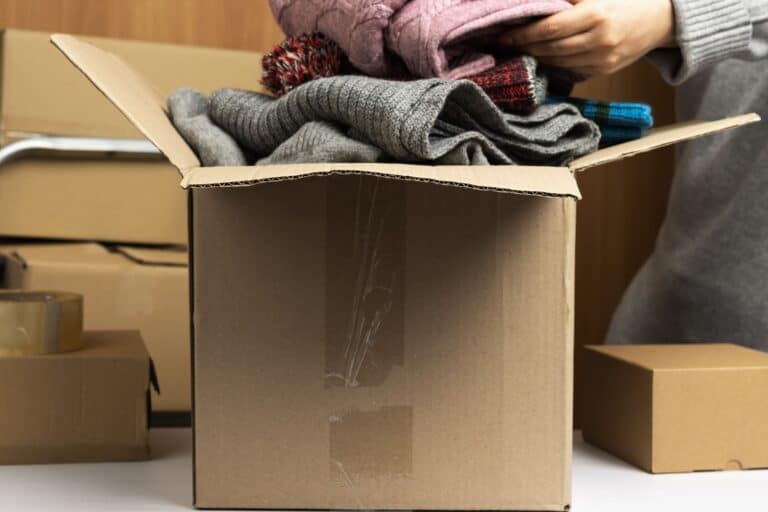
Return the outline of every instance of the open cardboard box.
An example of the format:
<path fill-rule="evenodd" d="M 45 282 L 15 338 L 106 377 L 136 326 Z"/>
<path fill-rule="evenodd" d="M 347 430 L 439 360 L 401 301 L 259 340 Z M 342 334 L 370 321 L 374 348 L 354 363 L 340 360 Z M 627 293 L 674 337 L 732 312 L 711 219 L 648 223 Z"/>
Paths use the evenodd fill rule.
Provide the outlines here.
<path fill-rule="evenodd" d="M 658 129 L 644 139 L 601 150 L 563 167 L 513 166 L 474 167 L 379 164 L 324 164 L 204 168 L 165 114 L 165 102 L 144 79 L 117 58 L 69 35 L 56 35 L 52 41 L 180 170 L 183 187 L 190 190 L 191 280 L 195 505 L 206 508 L 564 510 L 569 506 L 572 427 L 573 303 L 576 199 L 581 198 L 574 172 L 666 145 L 756 121 L 756 114 Z"/>

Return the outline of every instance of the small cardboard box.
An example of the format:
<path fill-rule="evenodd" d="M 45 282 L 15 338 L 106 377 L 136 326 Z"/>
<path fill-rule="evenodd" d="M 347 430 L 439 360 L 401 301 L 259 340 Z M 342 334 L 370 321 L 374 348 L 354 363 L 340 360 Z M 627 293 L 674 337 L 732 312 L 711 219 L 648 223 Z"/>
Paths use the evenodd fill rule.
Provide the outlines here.
<path fill-rule="evenodd" d="M 681 345 L 585 346 L 584 371 L 587 381 L 585 408 L 582 421 L 584 439 L 650 472 L 663 473 L 768 467 L 768 354 L 731 344 L 679 344 Z"/>
<path fill-rule="evenodd" d="M 569 506 L 572 427 L 573 289 L 576 200 L 580 195 L 573 172 L 688 138 L 755 121 L 755 116 L 669 127 L 640 140 L 601 151 L 574 161 L 570 167 L 491 166 L 481 167 L 386 164 L 317 164 L 205 168 L 174 128 L 163 108 L 165 101 L 131 68 L 103 50 L 60 34 L 52 40 L 181 171 L 183 187 L 191 189 L 190 217 L 193 338 L 194 470 L 195 505 L 205 508 L 323 509 L 435 509 L 564 510 Z"/>
<path fill-rule="evenodd" d="M 0 246 L 0 254 L 5 256 L 5 287 L 24 290 L 56 289 L 81 293 L 84 297 L 84 328 L 88 330 L 139 330 L 156 367 L 160 381 L 160 394 L 153 392 L 153 410 L 167 412 L 186 412 L 191 411 L 188 271 L 186 251 L 118 246 L 109 250 L 101 244 L 42 244 L 11 246 Z"/>
<path fill-rule="evenodd" d="M 0 358 L 0 464 L 24 464 L 143 460 L 149 457 L 147 421 L 148 422 L 150 371 L 149 356 L 137 331 L 95 331 L 84 333 L 85 347 L 77 351 L 50 355 Z"/>
<path fill-rule="evenodd" d="M 157 160 L 59 157 L 28 154 L 3 165 L 0 174 L 0 235 L 4 236 L 169 244 L 187 244 L 186 194 L 178 188 L 175 169 L 165 161 Z M 3 30 L 0 34 L 0 147 L 19 139 L 41 134 L 96 137 L 141 138 L 141 134 L 68 64 L 50 44 L 49 34 L 16 30 Z M 163 95 L 180 86 L 192 86 L 207 91 L 232 83 L 245 88 L 257 86 L 261 61 L 252 53 L 99 38 L 87 39 L 120 55 L 152 79 Z"/>

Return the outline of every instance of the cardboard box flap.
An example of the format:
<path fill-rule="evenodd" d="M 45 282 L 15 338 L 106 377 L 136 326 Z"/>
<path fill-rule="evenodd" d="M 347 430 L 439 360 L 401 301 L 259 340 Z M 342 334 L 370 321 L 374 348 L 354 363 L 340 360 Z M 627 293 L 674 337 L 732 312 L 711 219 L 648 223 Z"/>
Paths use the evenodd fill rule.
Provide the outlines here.
<path fill-rule="evenodd" d="M 136 127 L 166 155 L 172 164 L 180 170 L 183 176 L 188 169 L 201 165 L 194 153 L 174 128 L 166 112 L 165 100 L 152 86 L 121 59 L 90 44 L 68 35 L 56 34 L 50 37 L 53 43 Z"/>
<path fill-rule="evenodd" d="M 126 257 L 132 261 L 142 265 L 187 267 L 188 263 L 188 254 L 186 250 L 179 248 L 153 248 L 126 246 L 117 246 L 112 249 L 118 253 Z"/>
<path fill-rule="evenodd" d="M 574 160 L 568 167 L 574 171 L 581 171 L 591 167 L 597 166 L 643 153 L 679 142 L 692 139 L 744 125 L 760 121 L 760 116 L 753 113 L 712 121 L 698 121 L 678 123 L 654 129 L 645 137 L 606 148 Z"/>
<path fill-rule="evenodd" d="M 424 182 L 487 191 L 505 192 L 515 194 L 582 198 L 572 171 L 565 167 L 521 166 L 441 166 L 369 163 L 311 163 L 301 164 L 237 167 L 198 167 L 187 172 L 182 181 L 182 187 L 221 187 L 244 186 L 262 183 L 331 175 L 358 174 L 394 179 Z"/>

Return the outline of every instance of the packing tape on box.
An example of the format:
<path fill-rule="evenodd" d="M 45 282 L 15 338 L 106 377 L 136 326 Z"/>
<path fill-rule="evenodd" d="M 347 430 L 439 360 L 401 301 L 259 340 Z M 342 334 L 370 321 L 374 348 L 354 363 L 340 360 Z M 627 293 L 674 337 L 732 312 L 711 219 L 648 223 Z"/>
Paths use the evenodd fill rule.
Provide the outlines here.
<path fill-rule="evenodd" d="M 83 300 L 82 296 L 74 293 L 43 291 L 11 291 L 0 291 L 0 357 L 40 355 L 67 352 L 82 348 Z"/>

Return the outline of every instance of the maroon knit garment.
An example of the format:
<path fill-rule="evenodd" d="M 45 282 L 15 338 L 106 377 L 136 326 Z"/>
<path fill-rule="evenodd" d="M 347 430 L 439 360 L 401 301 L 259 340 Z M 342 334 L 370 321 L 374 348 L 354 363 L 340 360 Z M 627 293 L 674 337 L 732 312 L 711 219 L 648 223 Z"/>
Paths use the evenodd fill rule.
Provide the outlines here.
<path fill-rule="evenodd" d="M 467 78 L 480 86 L 485 91 L 495 104 L 507 111 L 520 114 L 527 114 L 533 112 L 538 106 L 542 104 L 546 95 L 547 85 L 546 77 L 537 73 L 537 64 L 534 58 L 527 56 L 517 56 L 505 61 L 492 69 Z"/>
<path fill-rule="evenodd" d="M 318 32 L 293 37 L 289 37 L 262 57 L 262 84 L 271 92 L 278 96 L 282 95 L 304 83 L 316 79 L 340 74 L 345 67 L 346 59 L 341 49 L 336 43 Z"/>

